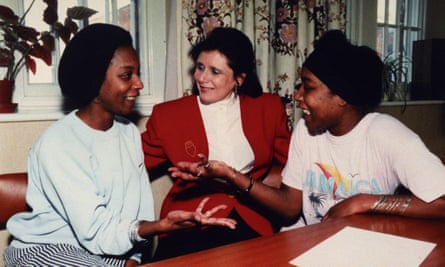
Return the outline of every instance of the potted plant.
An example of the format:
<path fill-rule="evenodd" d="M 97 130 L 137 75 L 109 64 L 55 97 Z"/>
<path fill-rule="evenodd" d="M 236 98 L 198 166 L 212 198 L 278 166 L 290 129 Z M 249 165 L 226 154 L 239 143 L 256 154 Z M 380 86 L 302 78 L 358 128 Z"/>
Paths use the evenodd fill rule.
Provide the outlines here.
<path fill-rule="evenodd" d="M 383 83 L 384 101 L 406 101 L 407 96 L 408 92 L 408 86 L 407 82 L 408 78 L 408 66 L 407 64 L 411 62 L 408 58 L 404 57 L 400 58 L 389 55 L 383 59 L 384 66 L 383 71 Z"/>
<path fill-rule="evenodd" d="M 66 44 L 78 30 L 78 25 L 72 20 L 84 20 L 97 12 L 86 7 L 77 6 L 67 9 L 67 17 L 63 23 L 58 21 L 57 8 L 58 0 L 44 0 L 47 6 L 43 13 L 43 21 L 49 26 L 48 30 L 39 32 L 33 27 L 25 24 L 25 19 L 36 0 L 33 0 L 22 16 L 16 15 L 13 10 L 6 6 L 0 4 L 0 67 L 6 68 L 6 74 L 0 78 L 0 113 L 11 112 L 15 111 L 17 104 L 12 103 L 12 96 L 15 85 L 15 81 L 19 72 L 23 67 L 35 74 L 36 72 L 36 58 L 43 60 L 49 67 L 52 63 L 52 53 L 55 47 L 55 41 L 60 37 Z"/>

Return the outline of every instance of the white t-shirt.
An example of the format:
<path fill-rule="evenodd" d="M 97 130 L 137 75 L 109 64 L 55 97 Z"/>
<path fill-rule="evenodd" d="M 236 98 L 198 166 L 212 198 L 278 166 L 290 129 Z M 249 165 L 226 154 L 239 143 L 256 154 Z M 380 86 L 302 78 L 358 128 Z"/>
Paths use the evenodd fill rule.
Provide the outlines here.
<path fill-rule="evenodd" d="M 291 228 L 319 222 L 331 207 L 344 199 L 360 193 L 373 194 L 392 194 L 400 183 L 409 189 L 418 197 L 426 202 L 430 202 L 445 194 L 445 168 L 438 157 L 431 153 L 416 134 L 396 119 L 388 115 L 377 113 L 370 113 L 364 117 L 354 129 L 342 136 L 333 136 L 328 132 L 315 136 L 310 135 L 303 119 L 298 122 L 292 136 L 288 160 L 283 172 L 283 181 L 286 185 L 303 191 L 303 217 Z"/>

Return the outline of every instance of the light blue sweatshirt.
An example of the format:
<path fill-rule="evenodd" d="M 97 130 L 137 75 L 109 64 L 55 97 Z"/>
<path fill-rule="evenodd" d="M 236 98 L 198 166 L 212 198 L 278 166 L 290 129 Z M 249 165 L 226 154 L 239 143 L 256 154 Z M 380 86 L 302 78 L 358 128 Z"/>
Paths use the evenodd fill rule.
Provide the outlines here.
<path fill-rule="evenodd" d="M 93 254 L 121 255 L 129 251 L 133 246 L 129 234 L 130 226 L 137 220 L 154 220 L 154 206 L 152 193 L 146 169 L 144 165 L 140 134 L 135 125 L 122 118 L 116 119 L 112 127 L 106 131 L 93 130 L 77 117 L 74 110 L 65 117 L 51 125 L 34 145 L 30 152 L 28 162 L 28 187 L 26 196 L 27 202 L 32 207 L 32 212 L 25 212 L 14 215 L 7 223 L 7 229 L 15 238 L 11 245 L 18 248 L 47 243 L 53 244 L 63 243 L 85 248 Z"/>

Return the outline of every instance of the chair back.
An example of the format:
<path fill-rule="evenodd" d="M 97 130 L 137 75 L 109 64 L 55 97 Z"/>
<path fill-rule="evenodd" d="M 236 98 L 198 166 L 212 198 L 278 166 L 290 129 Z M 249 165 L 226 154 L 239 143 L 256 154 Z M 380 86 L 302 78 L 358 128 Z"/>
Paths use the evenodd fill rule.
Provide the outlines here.
<path fill-rule="evenodd" d="M 16 213 L 27 210 L 26 200 L 25 199 L 27 184 L 27 173 L 16 173 L 0 174 L 0 204 L 1 202 L 0 211 L 0 230 L 5 229 L 7 220 Z"/>

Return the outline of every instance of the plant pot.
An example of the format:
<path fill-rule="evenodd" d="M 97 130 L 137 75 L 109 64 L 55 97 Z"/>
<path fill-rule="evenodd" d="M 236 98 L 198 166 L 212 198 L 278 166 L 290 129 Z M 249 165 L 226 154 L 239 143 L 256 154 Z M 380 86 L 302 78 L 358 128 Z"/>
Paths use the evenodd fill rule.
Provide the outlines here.
<path fill-rule="evenodd" d="M 17 105 L 16 103 L 12 103 L 12 99 L 15 83 L 15 81 L 7 80 L 0 80 L 0 113 L 12 113 L 16 111 Z"/>

